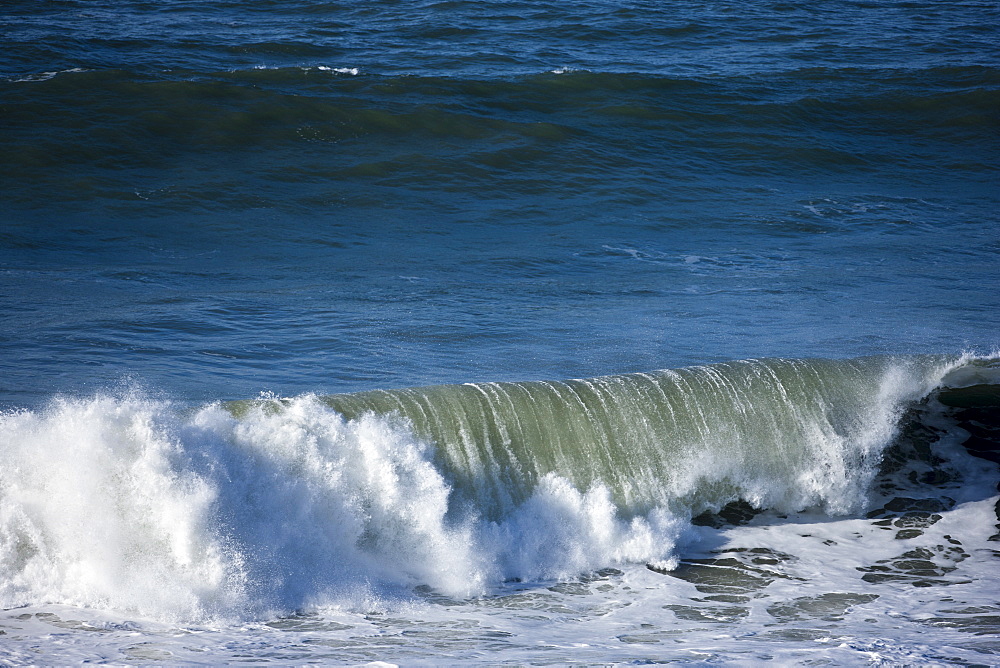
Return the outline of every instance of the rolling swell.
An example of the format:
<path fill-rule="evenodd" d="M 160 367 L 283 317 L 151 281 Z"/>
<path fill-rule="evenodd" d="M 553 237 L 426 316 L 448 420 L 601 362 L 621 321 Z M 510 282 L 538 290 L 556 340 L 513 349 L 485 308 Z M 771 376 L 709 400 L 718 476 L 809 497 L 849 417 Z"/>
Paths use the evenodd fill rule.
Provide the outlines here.
<path fill-rule="evenodd" d="M 173 207 L 191 207 L 191 200 L 214 200 L 195 186 L 205 170 L 242 161 L 241 179 L 219 185 L 245 197 L 245 207 L 308 205 L 323 185 L 399 187 L 460 192 L 488 184 L 508 195 L 592 188 L 608 199 L 627 193 L 660 199 L 668 186 L 713 181 L 720 175 L 786 180 L 789 174 L 851 178 L 892 166 L 926 180 L 928 174 L 960 175 L 969 183 L 984 182 L 995 174 L 996 154 L 985 138 L 995 126 L 999 77 L 995 68 L 979 65 L 904 69 L 806 68 L 766 73 L 756 77 L 572 70 L 490 77 L 380 74 L 352 68 L 311 64 L 225 71 L 178 70 L 155 72 L 79 68 L 18 74 L 0 82 L 4 99 L 5 133 L 0 172 L 24 202 L 101 199 L 137 201 L 136 194 L 156 190 L 174 192 Z M 238 206 L 239 198 L 229 197 L 224 206 Z M 262 176 L 271 180 L 262 191 Z"/>
<path fill-rule="evenodd" d="M 990 376 L 994 369 L 975 360 L 945 356 L 844 360 L 756 360 L 566 382 L 488 383 L 214 404 L 190 412 L 141 396 L 58 398 L 43 410 L 3 414 L 0 483 L 0 605 L 7 607 L 43 601 L 117 608 L 169 619 L 246 618 L 329 604 L 367 605 L 372 597 L 395 596 L 420 583 L 452 596 L 478 595 L 504 579 L 559 578 L 617 563 L 651 562 L 664 569 L 676 564 L 678 542 L 692 516 L 736 501 L 787 512 L 813 506 L 835 515 L 862 510 L 873 479 L 908 407 L 930 400 L 934 388 L 960 371 Z"/>

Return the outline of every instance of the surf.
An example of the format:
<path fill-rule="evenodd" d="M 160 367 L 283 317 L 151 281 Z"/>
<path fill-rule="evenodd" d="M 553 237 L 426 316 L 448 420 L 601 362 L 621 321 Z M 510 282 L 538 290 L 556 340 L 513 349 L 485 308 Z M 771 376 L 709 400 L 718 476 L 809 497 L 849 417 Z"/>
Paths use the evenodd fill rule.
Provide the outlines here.
<path fill-rule="evenodd" d="M 894 442 L 917 407 L 951 405 L 998 383 L 996 361 L 963 355 L 831 360 L 752 360 L 578 380 L 459 384 L 335 395 L 218 402 L 192 408 L 134 393 L 54 398 L 43 410 L 6 411 L 0 420 L 0 607 L 47 603 L 126 610 L 161 619 L 252 619 L 332 605 L 363 606 L 377 599 L 404 599 L 420 586 L 458 599 L 485 595 L 505 581 L 551 581 L 618 564 L 648 563 L 666 571 L 675 566 L 693 520 L 741 504 L 752 512 L 813 510 L 833 516 L 862 513 Z"/>

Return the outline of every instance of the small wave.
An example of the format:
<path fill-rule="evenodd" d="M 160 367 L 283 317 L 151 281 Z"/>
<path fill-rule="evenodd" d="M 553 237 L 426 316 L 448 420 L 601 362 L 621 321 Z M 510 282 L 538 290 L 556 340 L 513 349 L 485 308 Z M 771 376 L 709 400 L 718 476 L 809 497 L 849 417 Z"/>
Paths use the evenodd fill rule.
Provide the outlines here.
<path fill-rule="evenodd" d="M 351 68 L 341 67 L 337 68 L 333 68 L 326 66 L 317 66 L 316 70 L 317 69 L 321 71 L 329 71 L 338 74 L 345 74 L 353 76 L 357 76 L 360 72 L 359 68 L 355 67 Z"/>
<path fill-rule="evenodd" d="M 27 82 L 37 82 L 46 81 L 63 74 L 87 72 L 92 70 L 84 68 L 72 68 L 63 70 L 42 72 L 25 75 L 8 80 L 14 83 Z"/>
<path fill-rule="evenodd" d="M 253 67 L 252 70 L 263 71 L 283 71 L 293 69 L 297 69 L 303 72 L 317 71 L 356 76 L 361 72 L 358 67 L 334 67 L 322 65 L 308 66 L 301 66 L 297 68 L 290 68 L 284 65 L 278 66 L 265 65 L 261 64 Z M 229 72 L 235 75 L 243 70 L 238 69 L 234 69 Z"/>

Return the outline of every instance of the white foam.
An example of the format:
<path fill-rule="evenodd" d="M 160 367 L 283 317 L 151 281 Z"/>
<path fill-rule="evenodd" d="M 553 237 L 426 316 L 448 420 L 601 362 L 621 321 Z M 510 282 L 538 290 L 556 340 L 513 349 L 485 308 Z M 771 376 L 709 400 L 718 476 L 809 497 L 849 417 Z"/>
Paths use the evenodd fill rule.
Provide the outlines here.
<path fill-rule="evenodd" d="M 215 404 L 186 416 L 167 403 L 133 396 L 121 398 L 57 399 L 45 411 L 12 413 L 0 417 L 0 553 L 0 607 L 12 607 L 47 602 L 130 611 L 149 618 L 172 620 L 255 618 L 284 611 L 333 605 L 364 606 L 422 583 L 453 597 L 480 595 L 503 577 L 555 578 L 612 563 L 668 558 L 680 525 L 663 513 L 626 521 L 619 519 L 607 489 L 599 485 L 583 493 L 556 475 L 543 479 L 531 499 L 501 524 L 449 515 L 449 486 L 433 464 L 433 453 L 398 419 L 367 415 L 349 423 L 313 396 L 261 402 L 239 419 Z"/>
<path fill-rule="evenodd" d="M 353 76 L 357 76 L 360 72 L 359 68 L 355 67 L 348 68 L 346 67 L 333 68 L 328 66 L 317 66 L 317 70 L 332 72 L 338 74 L 344 74 Z"/>
<path fill-rule="evenodd" d="M 61 74 L 85 72 L 91 71 L 85 68 L 70 68 L 65 70 L 41 72 L 29 74 L 18 78 L 12 79 L 12 82 L 16 83 L 21 82 L 39 82 L 51 79 Z"/>
<path fill-rule="evenodd" d="M 542 478 L 528 502 L 519 507 L 512 517 L 502 523 L 492 523 L 483 527 L 483 544 L 503 570 L 504 577 L 530 580 L 561 579 L 608 565 L 652 561 L 671 567 L 676 563 L 672 552 L 684 525 L 663 509 L 654 510 L 646 517 L 636 517 L 626 522 L 620 518 L 607 487 L 597 484 L 583 494 L 564 478 L 549 474 Z"/>
<path fill-rule="evenodd" d="M 45 414 L 25 412 L 5 415 L 0 423 L 0 449 L 4 463 L 0 475 L 0 605 L 7 607 L 45 601 L 135 610 L 154 615 L 193 617 L 204 614 L 207 606 L 232 606 L 231 595 L 239 596 L 240 568 L 226 553 L 224 543 L 211 533 L 210 510 L 217 492 L 207 482 L 179 465 L 186 453 L 157 423 L 160 408 L 140 402 L 98 398 L 86 401 L 56 400 Z"/>
<path fill-rule="evenodd" d="M 449 593 L 468 595 L 482 586 L 465 528 L 445 525 L 448 488 L 430 463 L 424 447 L 391 421 L 370 419 L 347 423 L 311 397 L 294 400 L 279 414 L 260 406 L 240 422 L 218 406 L 209 406 L 186 420 L 164 403 L 137 398 L 97 398 L 85 400 L 58 399 L 43 413 L 23 412 L 5 415 L 0 424 L 0 452 L 5 463 L 0 476 L 0 606 L 8 607 L 46 601 L 135 611 L 150 617 L 172 619 L 251 616 L 322 603 L 335 597 L 365 599 L 369 582 L 382 587 L 426 583 Z"/>

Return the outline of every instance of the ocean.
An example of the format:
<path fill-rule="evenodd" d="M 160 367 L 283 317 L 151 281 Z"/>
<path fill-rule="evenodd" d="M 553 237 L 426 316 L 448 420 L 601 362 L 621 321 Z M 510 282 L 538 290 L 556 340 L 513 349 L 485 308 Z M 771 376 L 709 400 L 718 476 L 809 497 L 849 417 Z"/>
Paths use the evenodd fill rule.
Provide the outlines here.
<path fill-rule="evenodd" d="M 385 664 L 1000 665 L 1000 6 L 996 2 L 911 0 L 767 1 L 276 0 L 7 0 L 0 12 L 0 664 Z"/>

